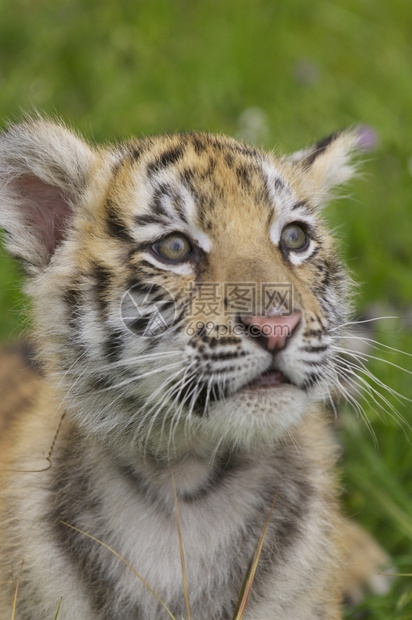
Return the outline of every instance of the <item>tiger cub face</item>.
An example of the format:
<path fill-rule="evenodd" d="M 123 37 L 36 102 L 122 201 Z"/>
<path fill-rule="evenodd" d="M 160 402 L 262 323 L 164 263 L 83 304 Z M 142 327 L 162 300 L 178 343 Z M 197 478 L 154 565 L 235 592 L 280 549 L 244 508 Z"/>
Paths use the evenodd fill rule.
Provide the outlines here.
<path fill-rule="evenodd" d="M 104 149 L 92 148 L 62 126 L 39 120 L 11 127 L 3 136 L 0 152 L 1 218 L 10 251 L 22 260 L 29 275 L 28 291 L 34 299 L 36 328 L 41 358 L 68 412 L 85 431 L 112 445 L 161 453 L 224 445 L 249 447 L 277 440 L 310 411 L 313 402 L 325 398 L 336 377 L 332 345 L 348 315 L 348 280 L 319 215 L 319 208 L 328 198 L 333 187 L 346 181 L 354 171 L 349 158 L 360 142 L 357 132 L 340 133 L 292 156 L 278 158 L 225 137 L 199 133 L 171 135 L 135 140 Z"/>

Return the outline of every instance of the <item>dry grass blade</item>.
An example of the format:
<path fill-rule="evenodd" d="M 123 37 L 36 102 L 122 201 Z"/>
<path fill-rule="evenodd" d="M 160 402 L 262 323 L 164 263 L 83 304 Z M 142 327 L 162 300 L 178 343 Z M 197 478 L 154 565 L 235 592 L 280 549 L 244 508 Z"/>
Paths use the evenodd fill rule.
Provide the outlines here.
<path fill-rule="evenodd" d="M 125 565 L 141 582 L 147 589 L 152 594 L 165 610 L 169 616 L 173 620 L 177 620 L 173 615 L 169 609 L 159 596 L 148 583 L 134 568 L 129 562 L 108 545 L 102 541 L 82 530 L 66 522 L 61 521 L 61 523 L 87 537 L 92 540 L 96 542 L 109 551 Z"/>
<path fill-rule="evenodd" d="M 277 492 L 271 505 L 270 511 L 266 520 L 265 525 L 260 538 L 259 543 L 244 585 L 237 611 L 233 620 L 242 620 L 250 595 L 258 564 L 260 556 L 262 551 L 264 540 L 266 536 L 276 501 L 277 497 Z"/>
<path fill-rule="evenodd" d="M 47 471 L 51 469 L 52 465 L 52 458 L 55 445 L 65 416 L 65 411 L 62 415 L 57 428 L 50 448 L 48 453 L 46 457 L 45 456 L 48 465 L 42 468 L 34 470 L 21 470 L 17 469 L 5 470 L 1 470 L 3 471 L 15 473 L 42 473 Z"/>
<path fill-rule="evenodd" d="M 19 570 L 17 577 L 16 585 L 13 597 L 12 608 L 11 620 L 14 620 L 15 618 L 17 605 L 17 601 L 19 588 L 21 577 L 24 561 L 22 561 Z"/>
<path fill-rule="evenodd" d="M 184 552 L 182 535 L 181 530 L 180 517 L 179 513 L 177 495 L 176 484 L 173 470 L 171 470 L 172 483 L 173 487 L 177 528 L 178 533 L 180 554 L 183 585 L 186 608 L 187 620 L 191 620 L 190 606 L 188 592 L 187 577 L 187 573 L 186 569 Z"/>
<path fill-rule="evenodd" d="M 60 611 L 61 604 L 63 599 L 61 598 L 60 598 L 56 612 L 55 617 L 54 615 L 54 620 L 58 620 L 58 616 Z"/>
<path fill-rule="evenodd" d="M 387 576 L 402 577 L 412 577 L 412 573 L 396 573 L 380 572 L 379 575 Z"/>

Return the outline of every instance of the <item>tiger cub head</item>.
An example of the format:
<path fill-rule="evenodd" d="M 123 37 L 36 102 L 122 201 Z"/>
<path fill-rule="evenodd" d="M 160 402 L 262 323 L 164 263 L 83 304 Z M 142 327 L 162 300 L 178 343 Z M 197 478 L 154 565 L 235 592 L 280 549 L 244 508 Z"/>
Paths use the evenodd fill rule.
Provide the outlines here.
<path fill-rule="evenodd" d="M 349 280 L 337 256 L 334 242 L 319 216 L 320 207 L 330 198 L 333 188 L 347 181 L 355 170 L 350 158 L 361 142 L 359 131 L 342 132 L 290 156 L 276 157 L 224 136 L 194 133 L 150 137 L 103 148 L 94 148 L 62 126 L 38 119 L 9 127 L 0 138 L 0 225 L 6 232 L 6 248 L 21 261 L 28 275 L 27 291 L 33 297 L 36 331 L 40 358 L 68 414 L 83 431 L 116 448 L 165 452 L 199 449 L 206 445 L 250 448 L 277 441 L 312 410 L 315 402 L 326 398 L 337 379 L 333 346 L 349 313 Z"/>

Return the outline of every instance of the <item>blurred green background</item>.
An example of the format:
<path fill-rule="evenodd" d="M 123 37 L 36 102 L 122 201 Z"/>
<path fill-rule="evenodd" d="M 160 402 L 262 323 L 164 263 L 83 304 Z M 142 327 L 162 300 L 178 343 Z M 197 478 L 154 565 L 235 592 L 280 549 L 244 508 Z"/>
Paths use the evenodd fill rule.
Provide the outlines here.
<path fill-rule="evenodd" d="M 104 141 L 167 131 L 196 129 L 222 132 L 251 140 L 265 147 L 288 152 L 303 147 L 337 129 L 360 123 L 369 125 L 376 134 L 376 149 L 366 154 L 362 177 L 351 184 L 348 195 L 327 208 L 326 216 L 337 231 L 348 265 L 361 285 L 357 300 L 357 313 L 370 312 L 400 317 L 376 322 L 375 335 L 384 344 L 411 353 L 412 301 L 412 5 L 410 0 L 287 0 L 281 1 L 259 0 L 81 0 L 3 0 L 0 5 L 0 117 L 5 124 L 35 110 L 64 119 L 92 140 Z M 375 402 L 362 403 L 377 440 L 353 410 L 343 408 L 341 430 L 346 453 L 343 480 L 347 510 L 368 527 L 392 555 L 398 571 L 412 574 L 412 456 L 409 405 L 388 396 L 390 402 L 406 420 L 381 412 Z M 19 292 L 21 280 L 16 265 L 0 253 L 0 338 L 17 337 L 24 322 L 24 301 Z M 412 616 L 412 577 L 398 577 L 390 594 L 382 598 L 371 596 L 347 617 L 410 620 Z M 372 359 L 371 370 L 384 382 L 411 399 L 412 359 L 406 355 L 371 349 L 371 353 L 407 370 Z"/>

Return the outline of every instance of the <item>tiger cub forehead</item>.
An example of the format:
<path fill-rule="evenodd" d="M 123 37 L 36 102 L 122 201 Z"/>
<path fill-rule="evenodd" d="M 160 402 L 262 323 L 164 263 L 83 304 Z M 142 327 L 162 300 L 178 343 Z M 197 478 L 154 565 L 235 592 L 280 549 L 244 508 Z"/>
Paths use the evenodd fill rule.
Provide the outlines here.
<path fill-rule="evenodd" d="M 0 221 L 7 232 L 7 247 L 12 254 L 21 260 L 27 273 L 36 276 L 42 274 L 51 261 L 66 271 L 72 265 L 84 272 L 93 258 L 113 264 L 130 262 L 127 246 L 134 256 L 170 233 L 182 233 L 202 252 L 221 264 L 227 256 L 240 258 L 251 266 L 258 256 L 262 264 L 274 259 L 281 264 L 281 238 L 288 224 L 296 222 L 303 226 L 310 243 L 283 255 L 285 265 L 301 266 L 318 252 L 333 252 L 333 243 L 318 218 L 317 209 L 328 200 L 335 187 L 347 181 L 354 174 L 353 153 L 360 148 L 360 131 L 340 132 L 291 155 L 277 158 L 230 138 L 202 133 L 168 135 L 132 141 L 106 148 L 92 146 L 63 126 L 39 119 L 11 126 L 2 134 L 0 142 Z M 182 275 L 188 275 L 189 263 L 172 269 Z M 162 264 L 162 271 L 171 271 L 172 267 Z"/>
<path fill-rule="evenodd" d="M 263 229 L 276 246 L 281 229 L 290 219 L 303 218 L 313 225 L 316 221 L 310 199 L 302 190 L 298 168 L 283 158 L 275 158 L 258 149 L 227 137 L 203 133 L 168 135 L 131 141 L 124 145 L 121 160 L 117 163 L 104 208 L 104 215 L 117 224 L 116 234 L 127 229 L 134 242 L 145 243 L 177 230 L 185 231 L 206 253 L 223 243 L 227 247 L 252 247 L 255 241 L 261 250 Z"/>

